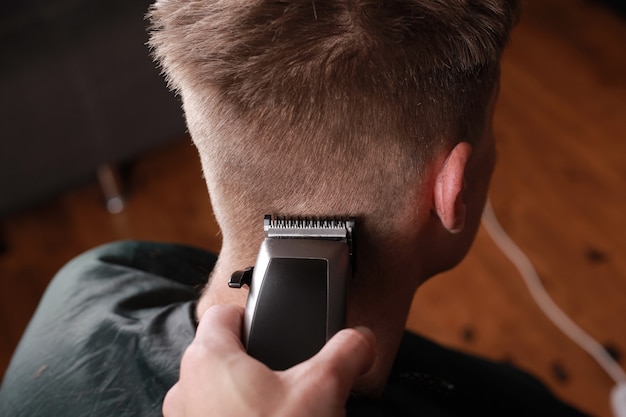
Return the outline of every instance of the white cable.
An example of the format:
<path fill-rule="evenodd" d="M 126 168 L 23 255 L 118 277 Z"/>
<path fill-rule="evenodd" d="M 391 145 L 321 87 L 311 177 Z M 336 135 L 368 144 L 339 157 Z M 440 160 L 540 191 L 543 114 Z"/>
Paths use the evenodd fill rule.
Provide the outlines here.
<path fill-rule="evenodd" d="M 575 323 L 559 308 L 549 295 L 542 283 L 532 263 L 525 254 L 508 235 L 499 224 L 489 200 L 488 199 L 483 215 L 482 222 L 487 232 L 498 247 L 517 268 L 534 300 L 547 317 L 565 334 L 596 360 L 596 361 L 616 383 L 611 394 L 611 398 L 614 414 L 618 417 L 626 417 L 626 373 L 601 345 Z"/>

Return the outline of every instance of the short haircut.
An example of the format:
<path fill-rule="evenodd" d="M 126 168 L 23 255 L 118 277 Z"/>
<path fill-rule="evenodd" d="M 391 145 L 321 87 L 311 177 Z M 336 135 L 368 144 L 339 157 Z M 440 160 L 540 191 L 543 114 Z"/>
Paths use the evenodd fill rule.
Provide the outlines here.
<path fill-rule="evenodd" d="M 152 24 L 151 46 L 172 88 L 181 94 L 191 135 L 198 149 L 217 218 L 225 234 L 241 234 L 260 229 L 263 214 L 307 215 L 356 215 L 364 218 L 373 233 L 383 233 L 403 199 L 413 198 L 425 166 L 437 151 L 463 140 L 472 142 L 483 132 L 487 104 L 499 75 L 499 61 L 520 8 L 516 0 L 159 0 L 149 13 Z"/>

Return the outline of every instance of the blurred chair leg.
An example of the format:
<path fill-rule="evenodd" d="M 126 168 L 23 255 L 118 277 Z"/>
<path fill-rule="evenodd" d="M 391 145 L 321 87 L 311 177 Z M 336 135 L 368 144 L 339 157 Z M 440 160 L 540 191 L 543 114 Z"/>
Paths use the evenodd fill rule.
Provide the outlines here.
<path fill-rule="evenodd" d="M 107 210 L 111 213 L 114 214 L 120 213 L 124 208 L 125 203 L 122 192 L 122 188 L 119 174 L 117 168 L 109 164 L 103 164 L 98 168 L 97 173 L 98 180 L 105 200 Z"/>
<path fill-rule="evenodd" d="M 4 231 L 4 226 L 0 220 L 0 256 L 4 255 L 9 250 L 8 245 Z"/>

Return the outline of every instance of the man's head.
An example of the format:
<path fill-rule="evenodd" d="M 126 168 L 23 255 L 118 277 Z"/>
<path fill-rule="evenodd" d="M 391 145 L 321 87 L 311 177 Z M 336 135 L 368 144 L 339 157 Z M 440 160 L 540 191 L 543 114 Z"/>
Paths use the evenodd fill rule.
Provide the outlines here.
<path fill-rule="evenodd" d="M 200 153 L 215 212 L 226 241 L 254 241 L 248 251 L 257 249 L 261 220 L 264 214 L 307 215 L 356 215 L 370 235 L 383 242 L 397 234 L 397 217 L 406 215 L 407 202 L 415 203 L 426 166 L 440 153 L 448 151 L 463 140 L 472 144 L 483 134 L 486 108 L 498 77 L 498 62 L 517 12 L 513 1 L 447 1 L 404 0 L 394 1 L 330 0 L 277 1 L 273 0 L 187 1 L 159 0 L 151 15 L 154 27 L 151 42 L 171 84 L 182 96 L 189 128 Z"/>
<path fill-rule="evenodd" d="M 475 234 L 493 165 L 493 140 L 490 124 L 498 82 L 500 57 L 518 13 L 518 0 L 159 0 L 151 12 L 153 27 L 151 43 L 172 87 L 181 94 L 191 135 L 199 151 L 215 214 L 224 235 L 217 275 L 253 264 L 262 236 L 263 214 L 310 216 L 355 216 L 357 220 L 357 274 L 351 285 L 348 322 L 370 326 L 377 334 L 382 358 L 372 380 L 378 380 L 390 365 L 415 288 L 426 278 L 455 264 L 464 256 Z"/>

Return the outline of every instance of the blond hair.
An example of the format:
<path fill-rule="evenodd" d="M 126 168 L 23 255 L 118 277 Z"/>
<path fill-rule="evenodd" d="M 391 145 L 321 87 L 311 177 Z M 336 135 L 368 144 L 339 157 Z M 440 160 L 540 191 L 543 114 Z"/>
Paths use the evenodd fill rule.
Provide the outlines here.
<path fill-rule="evenodd" d="M 152 24 L 151 44 L 169 82 L 182 97 L 190 132 L 200 154 L 215 213 L 225 235 L 242 238 L 259 229 L 263 213 L 277 213 L 289 215 L 359 215 L 373 234 L 392 231 L 388 223 L 406 200 L 414 198 L 424 167 L 438 150 L 462 140 L 472 141 L 483 132 L 486 106 L 498 76 L 500 57 L 518 13 L 517 0 L 290 0 L 159 0 L 149 13 Z"/>

